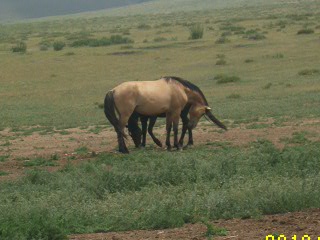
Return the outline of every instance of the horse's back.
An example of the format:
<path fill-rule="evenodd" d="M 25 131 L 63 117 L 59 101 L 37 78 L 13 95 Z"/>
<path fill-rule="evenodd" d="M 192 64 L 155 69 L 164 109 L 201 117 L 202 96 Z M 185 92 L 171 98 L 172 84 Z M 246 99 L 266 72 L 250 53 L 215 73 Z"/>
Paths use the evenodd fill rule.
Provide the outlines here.
<path fill-rule="evenodd" d="M 182 98 L 182 102 L 184 99 L 183 92 L 179 88 L 179 87 L 168 83 L 165 79 L 160 79 L 153 81 L 139 81 L 125 82 L 117 86 L 114 90 L 115 94 L 115 98 L 117 102 L 117 107 L 125 108 L 123 107 L 127 106 L 129 110 L 132 108 L 137 112 L 144 115 L 157 115 L 169 111 L 176 99 Z"/>

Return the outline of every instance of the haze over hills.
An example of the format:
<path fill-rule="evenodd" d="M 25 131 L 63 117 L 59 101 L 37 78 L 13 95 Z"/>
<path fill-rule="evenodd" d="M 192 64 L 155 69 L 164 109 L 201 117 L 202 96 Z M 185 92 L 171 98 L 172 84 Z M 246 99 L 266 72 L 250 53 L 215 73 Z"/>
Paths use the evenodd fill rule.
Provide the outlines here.
<path fill-rule="evenodd" d="M 69 14 L 85 12 L 118 7 L 145 2 L 151 0 L 0 0 L 0 21 L 20 20 L 24 19 L 45 17 L 50 16 L 65 15 Z"/>
<path fill-rule="evenodd" d="M 217 0 L 66 0 L 0 0 L 0 21 L 7 21 L 54 16 L 66 15 L 86 12 L 86 15 L 93 16 L 100 15 L 119 16 L 143 14 L 170 13 L 180 11 L 196 11 L 240 7 L 259 5 L 282 4 L 290 3 L 291 4 L 297 3 L 302 0 Z M 303 0 L 306 2 L 311 2 L 315 0 Z"/>

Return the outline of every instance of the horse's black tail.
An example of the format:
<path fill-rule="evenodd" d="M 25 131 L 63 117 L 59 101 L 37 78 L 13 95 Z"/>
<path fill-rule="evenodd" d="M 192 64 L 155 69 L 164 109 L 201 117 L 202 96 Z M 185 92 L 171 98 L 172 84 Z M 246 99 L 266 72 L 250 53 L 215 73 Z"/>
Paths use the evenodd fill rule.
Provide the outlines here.
<path fill-rule="evenodd" d="M 225 130 L 227 130 L 227 127 L 222 123 L 208 110 L 207 109 L 206 114 L 213 123 L 214 123 L 221 128 Z"/>
<path fill-rule="evenodd" d="M 126 139 L 126 136 L 122 129 L 120 128 L 120 124 L 119 120 L 116 115 L 116 111 L 117 111 L 114 100 L 114 90 L 110 90 L 106 95 L 104 102 L 104 111 L 105 115 L 109 121 L 114 127 L 116 132 L 119 134 L 122 134 Z"/>

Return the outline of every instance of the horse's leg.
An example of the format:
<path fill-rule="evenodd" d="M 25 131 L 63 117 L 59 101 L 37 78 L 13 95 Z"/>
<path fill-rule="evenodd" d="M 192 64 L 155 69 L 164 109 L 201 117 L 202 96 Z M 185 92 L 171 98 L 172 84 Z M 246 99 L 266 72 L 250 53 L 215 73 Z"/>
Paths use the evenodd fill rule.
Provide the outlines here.
<path fill-rule="evenodd" d="M 187 131 L 188 127 L 189 120 L 188 115 L 191 105 L 186 105 L 182 111 L 180 115 L 181 119 L 182 119 L 183 125 L 181 136 L 179 142 L 179 143 L 182 148 L 183 144 L 183 143 L 186 131 Z M 189 137 L 190 139 L 190 134 Z"/>
<path fill-rule="evenodd" d="M 170 114 L 167 114 L 166 119 L 166 144 L 168 150 L 170 150 L 171 149 L 170 136 L 172 125 L 172 120 L 170 116 L 168 115 Z"/>
<path fill-rule="evenodd" d="M 162 145 L 161 141 L 154 136 L 153 132 L 153 128 L 157 119 L 157 117 L 150 117 L 150 120 L 148 128 L 148 132 L 149 134 L 152 138 L 155 143 L 160 147 L 162 147 Z"/>
<path fill-rule="evenodd" d="M 119 147 L 119 151 L 123 153 L 129 153 L 129 151 L 126 146 L 124 138 L 126 136 L 124 132 L 125 127 L 128 121 L 130 116 L 131 116 L 132 112 L 128 112 L 127 114 L 124 114 L 120 116 L 119 123 L 119 132 L 117 132 L 118 138 Z"/>
<path fill-rule="evenodd" d="M 188 124 L 189 120 L 186 116 L 181 116 L 183 124 L 183 126 L 181 136 L 179 141 L 179 145 L 182 146 L 183 146 L 183 142 L 184 140 L 185 134 L 188 128 Z M 190 138 L 190 130 L 189 132 L 189 140 Z"/>
<path fill-rule="evenodd" d="M 128 130 L 131 137 L 134 142 L 136 148 L 140 147 L 141 143 L 141 130 L 138 125 L 139 115 L 137 113 L 133 112 L 128 121 Z"/>
<path fill-rule="evenodd" d="M 143 136 L 141 146 L 144 147 L 146 146 L 146 139 L 147 129 L 148 121 L 148 117 L 144 116 L 141 116 L 140 118 L 142 126 L 142 138 Z"/>
<path fill-rule="evenodd" d="M 187 146 L 188 145 L 193 145 L 193 141 L 192 128 L 189 128 L 188 126 L 188 130 L 189 138 Z"/>
<path fill-rule="evenodd" d="M 178 150 L 182 148 L 181 147 L 178 141 L 178 130 L 179 120 L 180 116 L 179 115 L 174 118 L 173 119 L 173 123 L 174 139 L 174 148 L 175 146 Z"/>
<path fill-rule="evenodd" d="M 129 153 L 128 149 L 127 149 L 124 139 L 123 129 L 122 131 L 117 131 L 117 135 L 119 148 L 119 152 L 124 153 Z"/>

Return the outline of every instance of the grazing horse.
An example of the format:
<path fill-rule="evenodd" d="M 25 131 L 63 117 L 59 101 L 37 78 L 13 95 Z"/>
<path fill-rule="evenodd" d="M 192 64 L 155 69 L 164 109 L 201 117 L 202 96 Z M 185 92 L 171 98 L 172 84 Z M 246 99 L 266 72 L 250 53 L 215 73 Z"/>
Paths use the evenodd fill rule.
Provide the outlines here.
<path fill-rule="evenodd" d="M 145 147 L 146 145 L 146 139 L 147 129 L 149 134 L 155 143 L 160 147 L 162 147 L 162 144 L 160 140 L 154 136 L 153 132 L 153 128 L 158 117 L 167 117 L 163 114 L 156 116 L 149 116 L 139 115 L 138 113 L 134 112 L 131 116 L 128 122 L 128 127 L 129 133 L 132 138 L 134 142 L 136 147 L 141 147 L 139 146 Z M 187 130 L 188 130 L 189 139 L 187 145 L 193 145 L 192 129 L 188 126 L 188 124 L 189 120 L 188 115 L 191 105 L 187 104 L 181 112 L 180 116 L 183 123 L 183 126 L 181 136 L 179 142 L 179 146 L 183 146 L 184 137 Z M 141 123 L 142 127 L 142 132 L 138 125 L 138 118 L 140 118 Z M 142 142 L 141 139 L 141 133 L 142 135 Z M 148 123 L 149 120 L 149 125 Z"/>
<path fill-rule="evenodd" d="M 196 86 L 188 81 L 175 77 L 165 77 L 155 81 L 140 81 L 126 82 L 119 85 L 107 93 L 104 102 L 104 111 L 107 118 L 114 127 L 117 134 L 119 149 L 120 152 L 125 153 L 129 152 L 125 144 L 124 138 L 126 138 L 124 129 L 131 115 L 134 111 L 139 114 L 147 116 L 156 116 L 165 113 L 166 117 L 166 129 L 167 133 L 166 140 L 166 144 L 169 150 L 171 148 L 170 139 L 170 133 L 173 125 L 174 137 L 174 147 L 181 149 L 178 140 L 178 125 L 181 112 L 188 103 L 191 106 L 189 112 L 190 120 L 187 126 L 192 129 L 196 126 L 200 118 L 205 114 L 216 124 L 225 130 L 226 128 L 222 123 L 212 115 L 211 110 L 201 90 Z M 119 117 L 117 119 L 116 112 Z"/>

